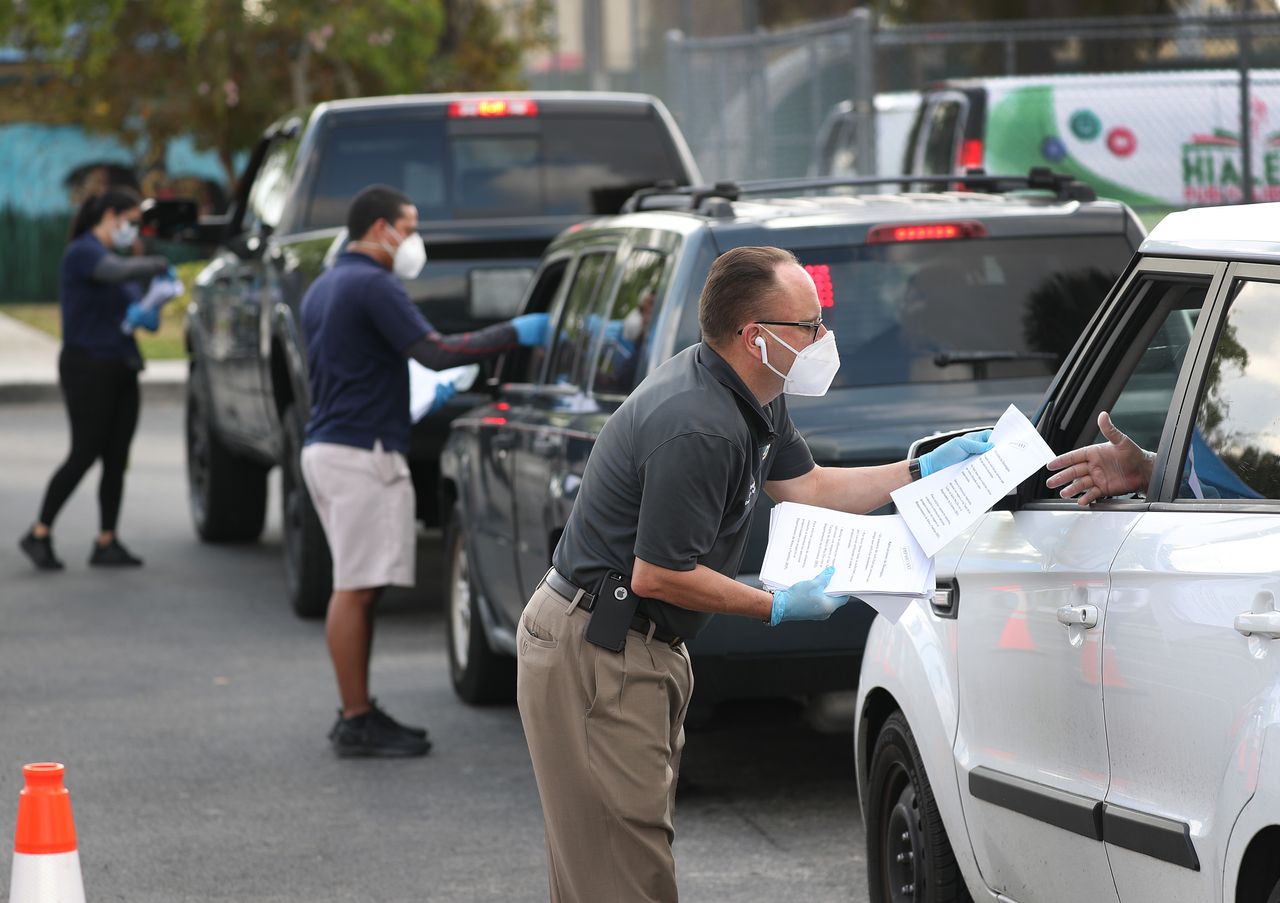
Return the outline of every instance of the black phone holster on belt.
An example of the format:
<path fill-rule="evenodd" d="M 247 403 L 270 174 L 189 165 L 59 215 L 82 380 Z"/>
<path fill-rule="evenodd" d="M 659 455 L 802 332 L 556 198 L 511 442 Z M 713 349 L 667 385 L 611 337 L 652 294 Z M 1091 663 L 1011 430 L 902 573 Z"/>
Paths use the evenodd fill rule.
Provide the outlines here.
<path fill-rule="evenodd" d="M 608 571 L 604 577 L 596 594 L 596 602 L 590 613 L 588 624 L 584 636 L 587 641 L 613 652 L 621 652 L 625 647 L 627 632 L 631 629 L 640 599 L 631 589 L 628 576 L 615 571 Z"/>

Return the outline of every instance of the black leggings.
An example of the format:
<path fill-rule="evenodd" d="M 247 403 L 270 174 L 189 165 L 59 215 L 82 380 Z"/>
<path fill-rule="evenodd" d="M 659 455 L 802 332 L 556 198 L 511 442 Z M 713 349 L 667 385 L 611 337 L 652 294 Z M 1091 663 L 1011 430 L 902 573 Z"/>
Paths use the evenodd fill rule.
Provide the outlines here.
<path fill-rule="evenodd" d="M 60 380 L 71 428 L 71 447 L 68 457 L 51 478 L 40 512 L 40 522 L 51 526 L 58 513 L 90 467 L 98 460 L 103 461 L 99 487 L 100 530 L 115 531 L 122 498 L 125 467 L 139 412 L 138 370 L 124 362 L 94 360 L 76 349 L 64 347 L 59 360 Z"/>

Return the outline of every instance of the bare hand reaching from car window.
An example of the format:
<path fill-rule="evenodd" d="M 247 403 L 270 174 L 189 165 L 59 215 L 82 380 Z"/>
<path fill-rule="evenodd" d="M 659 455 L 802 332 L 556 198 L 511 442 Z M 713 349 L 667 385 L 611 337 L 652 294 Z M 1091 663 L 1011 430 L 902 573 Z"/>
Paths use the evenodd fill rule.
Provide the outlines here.
<path fill-rule="evenodd" d="M 1145 451 L 1113 424 L 1109 415 L 1106 411 L 1099 413 L 1098 426 L 1107 441 L 1077 449 L 1059 456 L 1048 463 L 1048 469 L 1056 472 L 1045 482 L 1048 488 L 1065 487 L 1060 492 L 1061 497 L 1068 499 L 1078 496 L 1078 504 L 1085 507 L 1100 498 L 1120 495 L 1145 489 L 1150 480 L 1154 458 L 1153 454 Z"/>

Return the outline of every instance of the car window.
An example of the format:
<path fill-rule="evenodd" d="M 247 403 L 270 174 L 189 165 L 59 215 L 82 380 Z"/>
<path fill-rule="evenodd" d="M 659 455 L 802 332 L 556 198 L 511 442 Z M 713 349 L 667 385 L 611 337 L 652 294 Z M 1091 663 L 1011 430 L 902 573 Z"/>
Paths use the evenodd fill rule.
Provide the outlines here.
<path fill-rule="evenodd" d="M 1122 236 L 1070 236 L 906 242 L 804 249 L 794 252 L 817 283 L 824 322 L 834 332 L 842 363 L 834 387 L 1051 377 L 1129 260 L 1132 248 Z"/>
<path fill-rule="evenodd" d="M 279 138 L 273 143 L 255 177 L 249 194 L 247 211 L 243 226 L 246 233 L 259 233 L 266 229 L 275 229 L 279 224 L 285 207 L 293 173 L 293 164 L 300 141 L 296 138 Z"/>
<path fill-rule="evenodd" d="M 522 313 L 545 313 L 551 310 L 561 287 L 569 262 L 567 257 L 545 263 L 531 285 L 527 301 L 523 308 Z M 507 353 L 503 362 L 499 379 L 527 383 L 537 383 L 546 360 L 546 344 L 530 348 L 519 348 Z"/>
<path fill-rule="evenodd" d="M 1280 284 L 1244 279 L 1235 285 L 1225 320 L 1217 336 L 1203 377 L 1190 440 L 1184 454 L 1179 499 L 1280 499 L 1280 317 Z"/>
<path fill-rule="evenodd" d="M 954 171 L 956 164 L 957 131 L 963 106 L 958 100 L 942 100 L 935 103 L 930 109 L 923 158 L 923 173 L 927 175 L 945 175 Z"/>
<path fill-rule="evenodd" d="M 637 383 L 651 328 L 657 313 L 667 259 L 666 254 L 650 249 L 635 249 L 626 259 L 611 309 L 603 325 L 602 335 L 595 358 L 593 389 L 598 395 L 627 395 Z"/>
<path fill-rule="evenodd" d="M 406 119 L 333 123 L 325 130 L 319 163 L 304 216 L 305 228 L 317 229 L 343 225 L 350 199 L 374 180 L 408 193 L 425 221 L 561 215 L 578 216 L 616 212 L 635 189 L 667 178 L 683 184 L 688 180 L 665 126 L 659 118 L 557 115 L 527 119 L 459 120 Z"/>
<path fill-rule="evenodd" d="M 1169 277 L 1140 275 L 1131 282 L 1114 316 L 1093 334 L 1096 341 L 1104 343 L 1080 390 L 1058 396 L 1052 409 L 1054 421 L 1044 435 L 1057 453 L 1105 440 L 1096 426 L 1099 412 L 1109 411 L 1116 426 L 1144 448 L 1152 450 L 1159 448 L 1177 384 L 1191 347 L 1210 284 L 1209 277 Z M 1057 499 L 1056 491 L 1045 488 L 1043 481 L 1034 481 L 1037 497 Z"/>
<path fill-rule="evenodd" d="M 585 381 L 587 356 L 593 335 L 600 327 L 601 319 L 596 311 L 600 290 L 607 284 L 614 257 L 614 251 L 590 251 L 580 258 L 560 316 L 553 326 L 552 348 L 546 381 L 555 385 L 581 385 Z"/>

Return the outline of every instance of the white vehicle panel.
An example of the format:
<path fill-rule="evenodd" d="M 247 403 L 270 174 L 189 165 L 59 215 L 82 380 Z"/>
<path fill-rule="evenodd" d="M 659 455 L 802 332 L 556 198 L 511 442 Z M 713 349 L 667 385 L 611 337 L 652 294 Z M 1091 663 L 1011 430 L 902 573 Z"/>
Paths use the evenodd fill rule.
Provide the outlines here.
<path fill-rule="evenodd" d="M 864 712 L 869 694 L 880 689 L 892 696 L 909 722 L 958 863 L 970 889 L 983 887 L 966 836 L 952 758 L 952 746 L 958 719 L 957 696 L 956 619 L 937 617 L 927 600 L 914 601 L 895 625 L 877 616 L 871 627 L 863 656 L 862 675 L 858 690 L 857 712 Z M 937 580 L 944 581 L 954 574 L 960 555 L 972 533 L 970 529 L 943 548 L 935 557 Z M 866 800 L 867 759 L 875 740 L 858 735 L 855 739 L 860 800 Z"/>
<path fill-rule="evenodd" d="M 1171 830 L 1187 825 L 1193 853 L 1183 857 L 1178 848 L 1135 851 L 1112 844 L 1110 827 L 1104 831 L 1116 884 L 1122 900 L 1219 901 L 1227 838 L 1237 816 L 1255 790 L 1264 733 L 1274 718 L 1280 674 L 1280 640 L 1245 636 L 1234 627 L 1238 614 L 1274 609 L 1280 598 L 1280 515 L 1183 511 L 1146 513 L 1126 541 L 1114 565 L 1103 654 L 1104 703 L 1112 773 L 1105 818 L 1113 818 L 1112 806 L 1157 817 Z M 1161 845 L 1161 838 L 1140 827 L 1136 846 Z"/>
<path fill-rule="evenodd" d="M 985 516 L 963 555 L 957 576 L 963 599 L 958 631 L 960 713 L 954 758 L 970 837 L 985 881 L 993 889 L 1024 903 L 1065 903 L 1117 900 L 1103 845 L 1093 836 L 1090 806 L 1099 807 L 1107 788 L 1108 770 L 1102 703 L 1102 635 L 1111 563 L 1141 512 L 1064 509 L 990 513 Z M 999 795 L 976 785 L 975 768 L 980 779 L 1016 784 L 1025 807 L 995 801 Z M 1076 830 L 1041 813 L 1046 803 L 1066 796 Z M 1059 609 L 1089 607 L 1096 621 L 1093 627 L 1063 625 Z"/>

